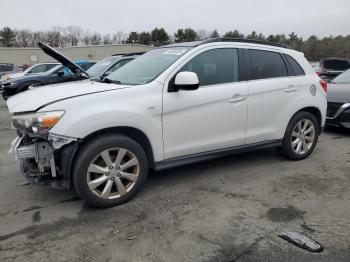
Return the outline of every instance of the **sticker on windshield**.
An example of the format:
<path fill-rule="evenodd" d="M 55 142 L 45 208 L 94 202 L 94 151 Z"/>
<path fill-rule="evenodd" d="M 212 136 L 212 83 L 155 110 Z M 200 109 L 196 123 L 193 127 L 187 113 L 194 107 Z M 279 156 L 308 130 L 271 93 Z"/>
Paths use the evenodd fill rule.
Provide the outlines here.
<path fill-rule="evenodd" d="M 179 56 L 184 54 L 187 50 L 188 49 L 169 49 L 164 52 L 163 53 L 163 54 L 168 55 L 175 55 Z"/>

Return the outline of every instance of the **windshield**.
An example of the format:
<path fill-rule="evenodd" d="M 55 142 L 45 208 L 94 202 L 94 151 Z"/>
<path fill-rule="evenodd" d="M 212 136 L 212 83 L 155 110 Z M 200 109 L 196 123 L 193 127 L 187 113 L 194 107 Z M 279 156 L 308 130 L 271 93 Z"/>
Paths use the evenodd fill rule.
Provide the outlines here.
<path fill-rule="evenodd" d="M 106 58 L 102 60 L 95 64 L 87 70 L 87 74 L 88 73 L 90 77 L 95 77 L 100 75 L 114 63 L 117 59 L 115 58 Z"/>
<path fill-rule="evenodd" d="M 350 83 L 350 69 L 348 70 L 336 77 L 333 81 L 335 83 Z"/>
<path fill-rule="evenodd" d="M 111 81 L 121 83 L 119 84 L 133 85 L 137 85 L 149 83 L 159 76 L 166 69 L 183 55 L 191 48 L 187 47 L 170 47 L 168 48 L 161 48 L 154 50 L 150 51 L 143 55 L 128 63 L 124 66 L 108 76 Z"/>

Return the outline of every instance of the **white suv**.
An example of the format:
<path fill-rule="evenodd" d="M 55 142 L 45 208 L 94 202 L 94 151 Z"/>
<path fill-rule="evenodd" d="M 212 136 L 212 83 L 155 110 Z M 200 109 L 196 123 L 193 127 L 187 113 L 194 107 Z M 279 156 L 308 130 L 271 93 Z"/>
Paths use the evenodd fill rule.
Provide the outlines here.
<path fill-rule="evenodd" d="M 121 204 L 135 196 L 145 182 L 149 169 L 159 170 L 192 163 L 234 153 L 271 147 L 275 147 L 285 156 L 293 160 L 305 159 L 314 149 L 326 118 L 326 83 L 321 81 L 302 54 L 281 45 L 263 42 L 228 39 L 213 39 L 205 41 L 170 45 L 150 51 L 127 64 L 99 82 L 87 80 L 38 88 L 17 95 L 7 101 L 12 117 L 13 126 L 18 129 L 18 138 L 13 142 L 12 149 L 19 160 L 22 174 L 33 182 L 40 182 L 66 188 L 72 184 L 80 196 L 91 205 L 105 207 Z"/>

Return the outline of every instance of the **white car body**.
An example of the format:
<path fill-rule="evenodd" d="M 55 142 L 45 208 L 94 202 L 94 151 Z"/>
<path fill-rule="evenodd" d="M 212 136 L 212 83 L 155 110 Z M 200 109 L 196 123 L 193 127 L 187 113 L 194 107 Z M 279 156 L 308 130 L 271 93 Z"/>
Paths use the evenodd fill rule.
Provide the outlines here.
<path fill-rule="evenodd" d="M 189 51 L 149 84 L 134 86 L 121 85 L 115 86 L 109 84 L 85 81 L 68 83 L 68 84 L 44 87 L 22 93 L 8 100 L 8 107 L 11 113 L 25 112 L 39 110 L 39 112 L 61 110 L 65 111 L 64 117 L 49 132 L 53 134 L 83 139 L 89 135 L 100 130 L 112 127 L 131 127 L 139 130 L 147 136 L 151 144 L 155 162 L 182 156 L 226 148 L 282 139 L 289 121 L 295 113 L 304 108 L 313 107 L 319 110 L 321 115 L 321 125 L 324 126 L 326 117 L 326 95 L 319 82 L 319 78 L 301 53 L 290 49 L 246 43 L 212 43 L 194 48 Z M 167 93 L 168 83 L 178 69 L 191 59 L 200 53 L 214 48 L 251 48 L 288 54 L 294 58 L 303 68 L 305 72 L 305 76 L 279 78 L 247 81 L 225 84 L 219 89 L 215 85 L 192 92 L 181 91 L 174 93 Z M 310 93 L 310 87 L 317 87 L 316 96 Z M 235 97 L 243 97 L 243 101 L 229 102 Z"/>
<path fill-rule="evenodd" d="M 18 136 L 12 144 L 11 150 L 20 161 L 21 172 L 31 183 L 49 182 L 55 186 L 68 188 L 72 182 L 78 194 L 91 205 L 105 207 L 121 204 L 130 200 L 144 184 L 149 168 L 160 170 L 205 160 L 234 153 L 276 146 L 282 154 L 292 160 L 304 159 L 311 154 L 317 143 L 319 134 L 325 125 L 327 104 L 326 95 L 327 85 L 314 71 L 302 53 L 271 43 L 262 44 L 246 41 L 213 39 L 207 41 L 172 45 L 153 50 L 133 60 L 104 79 L 91 81 L 87 80 L 40 87 L 23 92 L 8 99 L 7 104 L 12 117 L 12 125 L 18 129 Z M 78 72 L 84 73 L 69 60 L 47 46 L 43 45 L 48 54 L 52 54 Z"/>

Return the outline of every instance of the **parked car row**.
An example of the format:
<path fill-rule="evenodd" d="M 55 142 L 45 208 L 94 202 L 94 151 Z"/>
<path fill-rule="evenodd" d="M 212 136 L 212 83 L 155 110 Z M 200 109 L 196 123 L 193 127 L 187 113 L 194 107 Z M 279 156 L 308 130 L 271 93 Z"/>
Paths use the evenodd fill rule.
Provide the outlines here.
<path fill-rule="evenodd" d="M 331 126 L 349 128 L 350 130 L 350 69 L 349 69 L 332 80 L 331 84 L 329 84 L 327 99 L 328 100 L 327 119 L 327 125 Z"/>
<path fill-rule="evenodd" d="M 40 45 L 44 52 L 50 55 L 61 63 L 44 63 L 35 65 L 20 73 L 4 75 L 0 84 L 0 90 L 3 90 L 2 96 L 5 100 L 14 95 L 34 87 L 80 80 L 88 78 L 94 79 L 96 81 L 101 81 L 110 74 L 130 61 L 134 59 L 142 53 L 135 53 L 120 55 L 115 55 L 104 59 L 98 62 L 94 62 L 82 60 L 74 62 L 74 63 L 55 51 L 43 44 Z"/>
<path fill-rule="evenodd" d="M 86 71 L 45 44 L 39 44 L 42 49 L 61 63 L 61 69 L 56 68 L 43 74 L 48 80 L 55 73 L 54 79 L 65 77 L 63 66 L 76 78 L 70 83 L 39 87 L 8 98 L 7 105 L 12 116 L 12 126 L 17 129 L 18 137 L 13 141 L 11 150 L 20 162 L 22 174 L 32 183 L 43 183 L 65 188 L 73 187 L 86 202 L 94 206 L 105 207 L 126 203 L 137 194 L 146 180 L 149 169 L 160 170 L 214 158 L 230 154 L 271 147 L 276 147 L 283 156 L 293 160 L 305 159 L 313 152 L 321 132 L 325 125 L 327 103 L 326 99 L 327 83 L 319 78 L 302 54 L 283 45 L 260 41 L 219 38 L 199 42 L 181 43 L 161 47 L 140 55 L 129 55 L 110 57 L 98 63 Z"/>
<path fill-rule="evenodd" d="M 0 82 L 17 78 L 32 74 L 38 74 L 46 72 L 56 66 L 60 64 L 58 63 L 39 63 L 41 64 L 36 64 L 28 68 L 22 72 L 10 74 L 3 75 L 0 79 Z"/>
<path fill-rule="evenodd" d="M 12 74 L 16 73 L 21 72 L 21 68 L 20 67 L 13 64 L 5 63 L 0 63 L 0 78 L 4 75 L 8 74 Z"/>
<path fill-rule="evenodd" d="M 350 59 L 344 58 L 325 58 L 318 62 L 312 62 L 311 64 L 317 74 L 323 79 L 329 83 L 336 77 L 347 70 L 350 69 Z"/>

